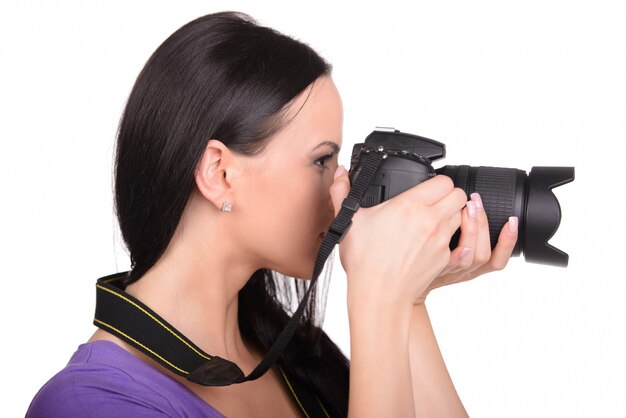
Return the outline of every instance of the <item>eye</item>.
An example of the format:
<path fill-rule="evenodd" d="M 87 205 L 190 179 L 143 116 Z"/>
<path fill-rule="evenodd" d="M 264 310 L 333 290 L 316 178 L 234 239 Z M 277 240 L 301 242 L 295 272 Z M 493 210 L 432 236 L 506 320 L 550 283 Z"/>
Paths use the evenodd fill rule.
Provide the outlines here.
<path fill-rule="evenodd" d="M 314 161 L 314 165 L 315 164 L 322 168 L 327 169 L 328 167 L 324 164 L 327 160 L 331 158 L 335 155 L 334 153 L 330 153 L 330 154 L 324 156 Z M 317 163 L 319 162 L 320 164 Z"/>

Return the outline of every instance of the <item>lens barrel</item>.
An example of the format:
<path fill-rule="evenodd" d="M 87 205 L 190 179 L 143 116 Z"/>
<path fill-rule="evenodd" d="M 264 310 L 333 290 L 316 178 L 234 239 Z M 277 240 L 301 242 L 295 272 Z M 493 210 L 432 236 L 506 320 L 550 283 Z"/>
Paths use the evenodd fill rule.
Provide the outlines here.
<path fill-rule="evenodd" d="M 460 166 L 447 165 L 435 170 L 438 174 L 442 174 L 451 178 L 456 186 L 465 191 L 469 200 L 471 194 L 475 192 L 480 194 L 488 220 L 490 233 L 491 249 L 495 248 L 501 229 L 508 220 L 509 216 L 517 216 L 519 220 L 518 239 L 512 255 L 519 256 L 523 251 L 526 261 L 535 263 L 567 267 L 569 255 L 547 243 L 558 229 L 561 218 L 561 210 L 558 200 L 551 190 L 574 180 L 574 167 L 533 167 L 528 176 L 524 170 L 508 168 L 460 165 Z M 450 245 L 451 250 L 457 247 L 460 234 L 460 229 L 453 235 Z"/>

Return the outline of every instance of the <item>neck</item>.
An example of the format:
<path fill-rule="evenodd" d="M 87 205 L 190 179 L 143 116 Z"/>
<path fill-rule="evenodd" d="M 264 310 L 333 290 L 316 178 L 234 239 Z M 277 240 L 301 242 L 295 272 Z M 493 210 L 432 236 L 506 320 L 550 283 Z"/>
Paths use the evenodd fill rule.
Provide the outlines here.
<path fill-rule="evenodd" d="M 239 253 L 227 240 L 209 239 L 195 240 L 189 229 L 185 234 L 185 239 L 175 235 L 172 243 L 154 266 L 138 280 L 127 287 L 125 291 L 147 305 L 208 354 L 221 357 L 235 362 L 246 375 L 259 363 L 261 355 L 243 341 L 238 324 L 238 293 L 258 267 L 229 255 Z M 215 249 L 215 243 L 220 243 Z"/>

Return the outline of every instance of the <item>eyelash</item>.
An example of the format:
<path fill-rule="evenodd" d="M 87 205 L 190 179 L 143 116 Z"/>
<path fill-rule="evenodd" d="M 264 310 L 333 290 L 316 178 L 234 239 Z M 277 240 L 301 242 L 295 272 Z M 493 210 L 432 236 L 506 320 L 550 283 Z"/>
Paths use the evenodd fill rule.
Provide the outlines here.
<path fill-rule="evenodd" d="M 335 154 L 333 153 L 326 155 L 314 161 L 314 164 L 318 165 L 320 168 L 324 169 L 328 169 L 328 167 L 324 165 L 319 165 L 316 163 L 320 162 L 324 163 L 327 160 L 332 158 Z"/>

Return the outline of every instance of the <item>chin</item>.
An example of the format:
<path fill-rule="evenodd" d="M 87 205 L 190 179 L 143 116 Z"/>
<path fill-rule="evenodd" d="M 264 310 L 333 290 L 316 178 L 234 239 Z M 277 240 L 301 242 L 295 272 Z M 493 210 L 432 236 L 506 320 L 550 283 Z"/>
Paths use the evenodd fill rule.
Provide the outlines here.
<path fill-rule="evenodd" d="M 311 280 L 317 257 L 319 251 L 324 237 L 320 235 L 316 240 L 307 244 L 307 243 L 301 244 L 311 249 L 307 253 L 304 257 L 291 257 L 290 265 L 295 267 L 292 269 L 284 269 L 284 271 L 277 271 L 285 276 L 298 278 L 304 280 Z M 294 265 L 293 260 L 302 260 L 295 263 Z"/>
<path fill-rule="evenodd" d="M 290 276 L 300 279 L 309 281 L 313 272 L 314 267 L 315 259 L 313 259 L 307 263 L 302 263 L 303 266 L 310 265 L 310 268 L 303 269 L 299 269 L 299 271 L 294 272 L 294 274 Z"/>
<path fill-rule="evenodd" d="M 312 260 L 300 263 L 299 266 L 310 265 L 310 268 L 304 269 L 300 268 L 296 269 L 292 269 L 281 271 L 276 271 L 279 273 L 287 277 L 292 277 L 304 280 L 311 280 L 311 276 L 313 272 L 315 261 L 316 254 L 314 254 Z"/>

